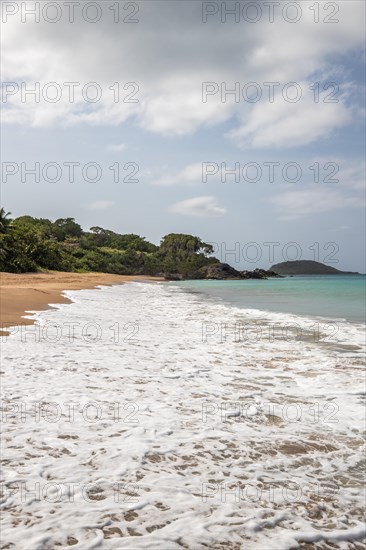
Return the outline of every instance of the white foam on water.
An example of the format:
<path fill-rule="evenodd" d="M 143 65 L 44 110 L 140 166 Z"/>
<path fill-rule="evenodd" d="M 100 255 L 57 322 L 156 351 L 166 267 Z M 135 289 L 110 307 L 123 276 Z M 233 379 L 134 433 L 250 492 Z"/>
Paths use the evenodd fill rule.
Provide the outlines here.
<path fill-rule="evenodd" d="M 364 375 L 361 349 L 362 327 L 345 323 L 338 326 L 337 334 L 319 341 L 309 337 L 298 340 L 290 330 L 287 337 L 266 338 L 266 327 L 279 323 L 298 323 L 306 335 L 311 334 L 313 320 L 296 316 L 237 309 L 166 284 L 134 284 L 66 293 L 75 303 L 59 305 L 57 309 L 35 314 L 36 326 L 17 327 L 2 344 L 3 460 L 2 480 L 3 548 L 41 550 L 62 548 L 91 549 L 232 549 L 283 550 L 295 548 L 364 548 L 363 504 L 364 438 Z M 246 338 L 237 338 L 237 323 L 247 322 Z M 258 338 L 258 323 L 263 329 Z"/>

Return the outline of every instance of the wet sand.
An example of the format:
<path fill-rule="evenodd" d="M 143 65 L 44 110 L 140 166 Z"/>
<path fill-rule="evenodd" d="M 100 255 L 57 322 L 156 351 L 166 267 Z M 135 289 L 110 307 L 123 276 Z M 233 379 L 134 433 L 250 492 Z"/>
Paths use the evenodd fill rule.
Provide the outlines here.
<path fill-rule="evenodd" d="M 92 289 L 99 285 L 107 285 L 122 284 L 135 281 L 164 281 L 164 278 L 144 276 L 129 276 L 100 273 L 77 273 L 61 272 L 17 274 L 1 272 L 0 277 L 0 333 L 6 334 L 5 328 L 22 324 L 33 324 L 33 320 L 22 317 L 29 311 L 42 311 L 50 308 L 49 304 L 64 303 L 70 303 L 70 300 L 63 296 L 63 291 L 69 290 Z"/>

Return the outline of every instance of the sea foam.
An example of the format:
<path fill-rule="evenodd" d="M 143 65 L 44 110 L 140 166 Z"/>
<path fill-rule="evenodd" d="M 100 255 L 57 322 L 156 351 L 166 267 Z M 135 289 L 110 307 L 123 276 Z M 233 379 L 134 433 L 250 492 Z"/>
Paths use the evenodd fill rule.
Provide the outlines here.
<path fill-rule="evenodd" d="M 297 339 L 290 331 L 288 338 L 265 337 L 265 327 L 282 322 L 300 324 L 305 334 L 311 334 L 312 319 L 231 307 L 170 285 L 136 283 L 93 290 L 65 292 L 74 302 L 35 315 L 36 326 L 15 328 L 2 344 L 3 472 L 3 520 L 2 543 L 16 549 L 41 550 L 60 548 L 155 549 L 164 550 L 233 548 L 287 550 L 311 543 L 313 548 L 350 548 L 351 541 L 361 541 L 365 535 L 362 519 L 363 494 L 364 414 L 362 335 L 360 327 L 343 323 L 336 337 L 321 341 L 310 338 Z M 239 338 L 235 328 L 241 323 L 247 324 L 246 338 Z M 258 339 L 258 322 L 264 328 Z"/>

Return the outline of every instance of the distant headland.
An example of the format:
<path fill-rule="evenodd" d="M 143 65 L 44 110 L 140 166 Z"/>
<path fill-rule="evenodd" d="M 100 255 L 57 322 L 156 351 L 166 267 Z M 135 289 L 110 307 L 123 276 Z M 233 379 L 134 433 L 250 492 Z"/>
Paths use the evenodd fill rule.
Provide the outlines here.
<path fill-rule="evenodd" d="M 357 272 L 343 271 L 339 270 L 335 268 L 319 262 L 311 260 L 299 260 L 295 261 L 290 261 L 274 264 L 270 269 L 283 276 L 294 275 L 358 275 L 361 274 Z"/>

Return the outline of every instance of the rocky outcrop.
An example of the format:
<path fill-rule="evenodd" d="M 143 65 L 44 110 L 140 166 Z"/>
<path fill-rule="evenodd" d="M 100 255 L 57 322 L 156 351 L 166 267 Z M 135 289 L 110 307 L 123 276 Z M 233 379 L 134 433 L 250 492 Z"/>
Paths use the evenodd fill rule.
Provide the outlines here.
<path fill-rule="evenodd" d="M 178 281 L 188 279 L 202 279 L 225 280 L 261 279 L 267 279 L 270 277 L 279 277 L 279 275 L 273 271 L 268 271 L 261 269 L 256 269 L 253 271 L 238 271 L 228 264 L 218 262 L 207 265 L 201 268 L 195 273 L 193 273 L 189 276 L 184 276 L 181 274 L 164 274 L 165 278 L 169 280 Z"/>
<path fill-rule="evenodd" d="M 246 279 L 267 279 L 273 277 L 281 277 L 281 275 L 279 275 L 274 271 L 270 270 L 266 270 L 257 268 L 253 271 L 242 271 L 240 272 L 241 276 L 241 278 Z"/>
<path fill-rule="evenodd" d="M 224 263 L 216 263 L 205 266 L 199 270 L 199 278 L 206 279 L 224 280 L 227 279 L 241 279 L 242 277 L 240 272 L 236 270 L 228 264 Z"/>

